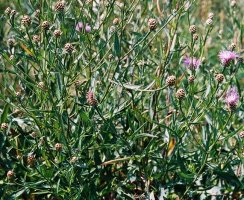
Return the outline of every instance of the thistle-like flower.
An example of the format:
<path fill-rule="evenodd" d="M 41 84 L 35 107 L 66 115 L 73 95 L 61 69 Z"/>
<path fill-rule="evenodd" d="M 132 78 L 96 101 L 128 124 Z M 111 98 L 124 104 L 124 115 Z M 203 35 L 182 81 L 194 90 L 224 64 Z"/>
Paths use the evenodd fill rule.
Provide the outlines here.
<path fill-rule="evenodd" d="M 226 92 L 225 101 L 228 107 L 232 110 L 234 110 L 236 107 L 238 103 L 239 99 L 239 95 L 236 87 L 232 87 Z"/>
<path fill-rule="evenodd" d="M 219 58 L 221 62 L 224 66 L 228 66 L 230 63 L 232 61 L 239 57 L 238 54 L 232 51 L 224 50 L 225 51 L 221 51 L 218 56 L 219 56 Z"/>
<path fill-rule="evenodd" d="M 86 95 L 87 103 L 92 106 L 96 106 L 97 105 L 97 101 L 93 92 L 92 91 L 88 91 Z"/>
<path fill-rule="evenodd" d="M 196 58 L 197 57 L 185 57 L 183 63 L 184 61 L 184 63 L 186 66 L 187 67 L 190 69 L 198 69 L 201 64 L 201 60 Z"/>
<path fill-rule="evenodd" d="M 91 26 L 88 24 L 86 24 L 85 29 L 86 33 L 90 33 L 91 31 Z"/>
<path fill-rule="evenodd" d="M 77 29 L 75 30 L 79 32 L 82 31 L 83 27 L 83 23 L 82 22 L 78 22 L 75 29 Z"/>

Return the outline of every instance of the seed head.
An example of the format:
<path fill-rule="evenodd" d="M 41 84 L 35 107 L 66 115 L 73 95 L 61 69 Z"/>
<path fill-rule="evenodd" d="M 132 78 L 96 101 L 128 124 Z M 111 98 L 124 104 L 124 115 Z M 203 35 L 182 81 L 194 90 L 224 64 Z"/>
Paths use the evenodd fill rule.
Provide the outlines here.
<path fill-rule="evenodd" d="M 114 25 L 118 25 L 120 20 L 118 19 L 120 18 L 114 18 L 113 23 Z"/>
<path fill-rule="evenodd" d="M 194 33 L 196 34 L 193 34 L 193 38 L 196 42 L 197 41 L 199 37 L 198 34 Z"/>
<path fill-rule="evenodd" d="M 219 73 L 220 74 L 215 75 L 217 76 L 215 77 L 218 83 L 222 83 L 224 79 L 224 75 Z"/>
<path fill-rule="evenodd" d="M 8 38 L 8 42 L 7 40 L 9 46 L 12 47 L 14 46 L 16 42 L 15 39 L 11 38 L 9 40 Z"/>
<path fill-rule="evenodd" d="M 22 18 L 21 23 L 25 26 L 29 26 L 31 23 L 31 19 L 28 15 L 24 15 Z"/>
<path fill-rule="evenodd" d="M 61 151 L 62 149 L 62 144 L 60 143 L 56 143 L 55 146 L 56 151 Z"/>
<path fill-rule="evenodd" d="M 7 7 L 4 12 L 7 16 L 8 15 L 11 13 L 11 8 L 9 7 Z"/>
<path fill-rule="evenodd" d="M 191 74 L 188 78 L 188 82 L 191 84 L 194 83 L 195 79 L 196 78 L 192 75 Z"/>
<path fill-rule="evenodd" d="M 184 97 L 185 99 L 185 93 L 184 89 L 178 89 L 176 93 L 176 97 L 177 99 L 182 100 Z"/>
<path fill-rule="evenodd" d="M 70 43 L 66 43 L 64 47 L 64 48 L 67 53 L 71 53 L 75 50 L 72 44 Z"/>
<path fill-rule="evenodd" d="M 35 163 L 36 159 L 34 155 L 29 155 L 27 158 L 27 164 L 32 167 Z"/>
<path fill-rule="evenodd" d="M 42 25 L 42 29 L 45 30 L 49 30 L 50 26 L 50 25 L 48 21 L 43 21 L 41 27 Z"/>
<path fill-rule="evenodd" d="M 8 124 L 6 123 L 2 123 L 1 125 L 1 129 L 6 130 L 8 128 Z"/>
<path fill-rule="evenodd" d="M 150 18 L 148 21 L 148 26 L 150 30 L 155 30 L 157 27 L 157 20 L 153 18 Z"/>
<path fill-rule="evenodd" d="M 57 29 L 56 30 L 55 29 L 53 33 L 54 37 L 56 37 L 57 38 L 61 36 L 62 34 L 61 30 Z"/>
<path fill-rule="evenodd" d="M 176 77 L 173 75 L 172 75 L 168 77 L 167 76 L 166 83 L 168 86 L 174 86 L 176 81 Z"/>
<path fill-rule="evenodd" d="M 13 178 L 15 174 L 13 170 L 9 170 L 7 173 L 7 177 L 8 179 L 12 179 Z"/>
<path fill-rule="evenodd" d="M 197 29 L 195 25 L 191 25 L 189 28 L 189 32 L 193 34 L 196 33 Z"/>
<path fill-rule="evenodd" d="M 88 91 L 86 95 L 87 103 L 92 106 L 96 106 L 97 105 L 97 101 L 93 92 L 91 90 L 89 91 Z"/>
<path fill-rule="evenodd" d="M 64 11 L 65 7 L 65 2 L 63 1 L 57 1 L 54 7 L 55 11 L 61 12 Z"/>

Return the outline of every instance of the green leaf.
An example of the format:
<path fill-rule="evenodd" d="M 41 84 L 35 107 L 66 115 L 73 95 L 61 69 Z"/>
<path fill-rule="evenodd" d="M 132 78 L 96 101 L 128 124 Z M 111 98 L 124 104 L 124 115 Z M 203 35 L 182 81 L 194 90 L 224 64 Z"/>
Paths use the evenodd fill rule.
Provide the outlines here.
<path fill-rule="evenodd" d="M 119 38 L 117 33 L 116 31 L 114 38 L 114 47 L 115 55 L 119 57 L 121 55 L 121 51 L 120 47 Z"/>
<path fill-rule="evenodd" d="M 2 115 L 1 116 L 1 123 L 4 123 L 6 121 L 8 112 L 10 107 L 10 104 L 6 103 L 8 104 L 5 104 Z"/>

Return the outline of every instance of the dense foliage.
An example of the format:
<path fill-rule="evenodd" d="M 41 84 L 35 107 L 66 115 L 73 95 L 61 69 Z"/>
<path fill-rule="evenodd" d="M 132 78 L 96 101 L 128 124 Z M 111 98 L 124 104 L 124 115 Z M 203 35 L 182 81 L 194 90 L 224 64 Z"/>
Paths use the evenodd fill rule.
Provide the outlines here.
<path fill-rule="evenodd" d="M 223 199 L 242 199 L 244 189 L 244 151 L 243 147 L 244 127 L 244 110 L 243 97 L 244 75 L 243 61 L 244 35 L 244 2 L 209 0 L 165 0 L 161 1 L 151 0 L 89 0 L 63 1 L 41 0 L 16 0 L 1 2 L 0 45 L 0 71 L 1 75 L 0 110 L 1 121 L 0 142 L 0 196 L 2 200 L 17 199 L 185 199 L 210 199 L 216 197 Z"/>

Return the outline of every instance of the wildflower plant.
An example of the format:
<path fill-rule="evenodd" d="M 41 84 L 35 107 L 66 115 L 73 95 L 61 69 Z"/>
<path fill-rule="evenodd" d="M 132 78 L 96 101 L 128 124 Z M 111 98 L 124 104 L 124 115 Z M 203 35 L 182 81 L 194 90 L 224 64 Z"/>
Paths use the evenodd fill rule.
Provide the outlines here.
<path fill-rule="evenodd" d="M 243 147 L 244 115 L 243 94 L 244 78 L 243 59 L 243 1 L 205 1 L 185 0 L 179 1 L 127 0 L 121 1 L 117 0 L 101 1 L 96 0 L 78 1 L 15 1 L 0 3 L 1 14 L 0 61 L 1 84 L 0 91 L 0 199 L 171 199 L 208 199 L 214 197 L 233 199 L 243 199 L 244 182 Z"/>

